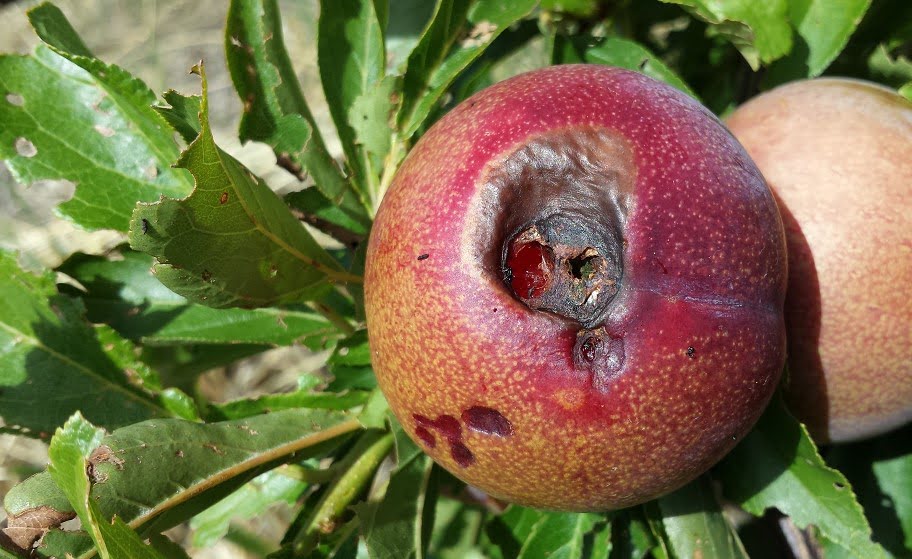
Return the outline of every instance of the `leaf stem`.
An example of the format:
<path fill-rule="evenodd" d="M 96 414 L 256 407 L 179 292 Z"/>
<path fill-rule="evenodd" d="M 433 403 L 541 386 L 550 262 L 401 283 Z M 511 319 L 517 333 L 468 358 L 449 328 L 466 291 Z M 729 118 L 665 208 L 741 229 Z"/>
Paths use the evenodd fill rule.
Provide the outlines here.
<path fill-rule="evenodd" d="M 347 336 L 353 335 L 356 330 L 347 320 L 328 306 L 318 302 L 309 302 L 308 305 L 309 306 L 322 315 Z"/>
<path fill-rule="evenodd" d="M 392 139 L 390 151 L 387 156 L 385 165 L 379 186 L 373 201 L 374 205 L 373 211 L 375 216 L 380 204 L 395 176 L 404 157 L 406 148 L 405 141 L 400 138 L 398 134 L 394 134 Z"/>
<path fill-rule="evenodd" d="M 349 506 L 361 493 L 373 477 L 374 473 L 393 447 L 393 434 L 372 430 L 364 433 L 343 460 L 344 472 L 334 483 L 327 488 L 326 492 L 319 501 L 302 530 L 295 536 L 292 545 L 295 556 L 302 556 L 315 547 L 321 535 L 332 532 L 341 516 Z"/>

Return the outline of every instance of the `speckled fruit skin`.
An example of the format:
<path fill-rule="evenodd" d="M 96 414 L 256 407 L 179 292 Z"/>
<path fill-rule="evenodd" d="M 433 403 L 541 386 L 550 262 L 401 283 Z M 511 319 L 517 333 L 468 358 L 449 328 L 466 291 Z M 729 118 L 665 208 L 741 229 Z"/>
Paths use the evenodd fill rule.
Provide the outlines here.
<path fill-rule="evenodd" d="M 786 399 L 795 413 L 806 423 L 817 441 L 846 442 L 883 433 L 912 419 L 912 105 L 893 91 L 873 83 L 831 77 L 783 85 L 752 100 L 733 113 L 727 123 L 748 150 L 778 197 L 787 233 L 790 273 L 786 306 L 790 374 Z"/>
<path fill-rule="evenodd" d="M 786 271 L 784 234 L 776 205 L 762 177 L 742 147 L 709 111 L 677 90 L 634 72 L 601 66 L 569 65 L 529 72 L 490 87 L 457 106 L 426 133 L 408 155 L 380 207 L 369 241 L 365 282 L 367 322 L 376 375 L 392 409 L 408 434 L 449 472 L 496 497 L 524 505 L 555 510 L 596 511 L 632 506 L 673 490 L 698 476 L 726 454 L 754 424 L 772 395 L 784 364 L 785 338 L 782 310 Z M 595 177 L 589 190 L 611 210 L 622 197 L 618 238 L 624 272 L 604 317 L 589 329 L 566 317 L 529 308 L 512 293 L 499 266 L 505 239 L 498 225 L 531 208 L 560 213 L 575 200 L 560 194 L 540 204 L 533 195 L 535 181 L 561 181 L 551 154 L 540 152 L 519 183 L 496 179 L 501 168 L 525 146 L 540 139 L 560 151 L 564 137 L 576 138 L 564 155 L 581 169 L 590 169 L 601 157 L 622 172 Z M 580 360 L 578 335 L 600 331 L 607 349 L 595 368 Z"/>

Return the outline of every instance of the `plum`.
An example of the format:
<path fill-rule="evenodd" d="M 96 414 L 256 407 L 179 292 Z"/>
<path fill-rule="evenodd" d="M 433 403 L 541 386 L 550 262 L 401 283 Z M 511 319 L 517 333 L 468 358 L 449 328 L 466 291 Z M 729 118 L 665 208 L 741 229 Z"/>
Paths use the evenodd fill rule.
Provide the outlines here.
<path fill-rule="evenodd" d="M 498 83 L 462 102 L 427 131 L 405 159 L 380 207 L 369 241 L 365 280 L 366 309 L 370 343 L 377 379 L 402 427 L 444 468 L 495 497 L 524 505 L 556 510 L 597 511 L 632 506 L 678 488 L 701 474 L 728 452 L 758 419 L 778 383 L 785 357 L 783 306 L 786 276 L 785 239 L 774 199 L 750 157 L 714 115 L 686 94 L 638 73 L 597 65 L 567 65 L 538 70 Z"/>
<path fill-rule="evenodd" d="M 777 196 L 786 228 L 790 270 L 786 306 L 789 376 L 786 393 L 788 404 L 819 442 L 845 442 L 881 434 L 912 420 L 912 183 L 912 104 L 894 91 L 869 82 L 840 78 L 825 78 L 791 83 L 766 92 L 737 109 L 728 120 L 728 125 L 750 153 Z"/>

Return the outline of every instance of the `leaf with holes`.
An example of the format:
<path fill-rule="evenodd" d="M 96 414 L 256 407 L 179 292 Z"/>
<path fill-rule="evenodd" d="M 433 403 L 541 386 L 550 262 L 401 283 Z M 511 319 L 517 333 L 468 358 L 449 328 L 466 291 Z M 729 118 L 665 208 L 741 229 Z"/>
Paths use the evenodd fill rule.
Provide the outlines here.
<path fill-rule="evenodd" d="M 280 198 L 264 183 L 216 145 L 209 124 L 205 73 L 200 66 L 194 70 L 202 76 L 203 94 L 200 117 L 201 133 L 182 155 L 177 164 L 191 171 L 196 179 L 196 186 L 192 194 L 184 200 L 165 199 L 153 204 L 139 204 L 134 212 L 129 238 L 132 248 L 154 255 L 157 260 L 153 270 L 161 282 L 177 293 L 195 302 L 214 307 L 259 307 L 315 300 L 329 292 L 332 282 L 360 281 L 360 277 L 349 274 L 318 244 L 291 213 Z"/>
<path fill-rule="evenodd" d="M 152 201 L 161 195 L 182 196 L 190 192 L 192 183 L 188 172 L 170 167 L 178 155 L 172 129 L 151 107 L 156 97 L 147 86 L 121 68 L 105 64 L 90 55 L 60 11 L 44 3 L 30 12 L 30 19 L 45 43 L 28 56 L 0 54 L 0 158 L 5 159 L 16 180 L 26 184 L 45 179 L 65 179 L 77 184 L 73 198 L 59 206 L 60 212 L 85 228 L 127 230 L 132 210 L 137 200 Z"/>
<path fill-rule="evenodd" d="M 84 309 L 79 301 L 58 294 L 51 274 L 36 276 L 20 269 L 12 255 L 0 251 L 0 390 L 0 417 L 8 428 L 16 427 L 33 435 L 49 434 L 77 409 L 95 423 L 112 428 L 151 418 L 170 415 L 151 393 L 160 389 L 156 375 L 136 359 L 132 345 L 105 326 L 93 328 L 83 319 Z"/>
<path fill-rule="evenodd" d="M 337 411 L 296 409 L 276 412 L 240 420 L 209 424 L 173 419 L 147 421 L 116 430 L 102 439 L 94 449 L 90 460 L 93 484 L 92 496 L 105 520 L 117 516 L 145 537 L 185 521 L 223 498 L 256 476 L 286 461 L 291 457 L 320 452 L 338 443 L 343 435 L 361 428 L 359 422 L 351 415 Z M 7 493 L 4 504 L 9 515 L 14 516 L 45 506 L 60 506 L 60 491 L 47 473 L 41 473 Z M 49 542 L 79 558 L 91 556 L 83 547 L 87 540 L 51 531 Z"/>
<path fill-rule="evenodd" d="M 321 2 L 318 26 L 318 57 L 321 80 L 329 108 L 355 181 L 359 184 L 361 191 L 372 193 L 376 192 L 381 169 L 376 159 L 370 157 L 364 145 L 356 141 L 355 122 L 350 119 L 350 112 L 356 100 L 377 87 L 385 73 L 386 59 L 382 20 L 385 14 L 376 8 L 386 3 L 373 0 L 330 0 Z M 384 117 L 378 124 L 382 125 L 389 119 Z M 387 136 L 391 132 L 386 125 Z"/>
<path fill-rule="evenodd" d="M 110 522 L 103 517 L 99 505 L 90 494 L 95 461 L 100 459 L 98 453 L 104 432 L 86 421 L 78 412 L 57 430 L 50 444 L 48 453 L 50 460 L 48 471 L 52 479 L 69 500 L 81 522 L 82 529 L 89 533 L 101 559 L 118 559 L 128 557 L 132 559 L 166 559 L 154 549 L 144 544 L 140 537 L 119 518 L 113 518 Z"/>
<path fill-rule="evenodd" d="M 307 173 L 311 175 L 319 192 L 343 214 L 337 219 L 333 213 L 325 216 L 330 222 L 361 234 L 365 233 L 370 223 L 365 202 L 353 185 L 342 174 L 326 147 L 302 92 L 283 41 L 281 20 L 275 0 L 233 0 L 230 5 L 225 33 L 226 60 L 236 89 L 245 106 L 240 125 L 240 139 L 259 141 L 270 144 L 282 165 L 301 178 Z"/>
<path fill-rule="evenodd" d="M 760 516 L 769 508 L 774 507 L 790 517 L 801 529 L 814 524 L 824 536 L 860 557 L 872 558 L 886 557 L 883 548 L 871 541 L 871 529 L 855 496 L 845 477 L 839 472 L 826 466 L 804 427 L 789 414 L 778 396 L 770 405 L 754 429 L 718 466 L 722 478 L 725 495 L 756 516 Z"/>

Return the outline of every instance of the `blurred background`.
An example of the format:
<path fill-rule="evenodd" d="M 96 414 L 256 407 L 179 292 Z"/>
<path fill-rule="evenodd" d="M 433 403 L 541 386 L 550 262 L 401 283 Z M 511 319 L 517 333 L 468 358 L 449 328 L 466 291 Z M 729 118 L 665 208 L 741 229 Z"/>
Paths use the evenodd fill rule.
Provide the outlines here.
<path fill-rule="evenodd" d="M 205 59 L 210 86 L 211 120 L 217 142 L 278 191 L 301 188 L 297 180 L 277 167 L 271 149 L 261 144 L 240 145 L 237 135 L 241 104 L 233 88 L 224 62 L 223 31 L 228 4 L 227 0 L 55 0 L 97 58 L 123 67 L 144 81 L 156 94 L 172 88 L 186 94 L 198 94 L 199 78 L 188 74 L 190 66 Z M 53 207 L 72 196 L 74 186 L 66 181 L 45 181 L 26 186 L 16 183 L 5 166 L 0 162 L 0 247 L 19 252 L 21 263 L 28 268 L 56 267 L 73 252 L 104 253 L 125 241 L 125 236 L 114 231 L 87 232 L 56 215 Z M 204 375 L 201 390 L 210 398 L 219 401 L 294 388 L 299 373 L 321 366 L 322 358 L 309 353 L 305 348 L 279 348 Z M 319 82 L 314 39 L 318 12 L 315 0 L 280 1 L 285 28 L 285 39 L 309 103 L 333 154 L 342 153 L 337 140 L 328 134 L 333 128 Z M 258 549 L 262 541 L 279 542 L 289 519 L 287 510 L 277 507 L 256 519 L 233 527 L 227 539 L 207 549 L 193 549 L 185 528 L 177 527 L 168 534 L 191 550 L 192 556 L 206 559 L 229 557 L 259 557 L 272 549 Z M 46 443 L 0 434 L 0 497 L 22 479 L 45 468 L 48 459 Z M 38 42 L 24 13 L 37 1 L 0 2 L 0 53 L 29 53 Z M 0 523 L 6 514 L 0 506 Z"/>

